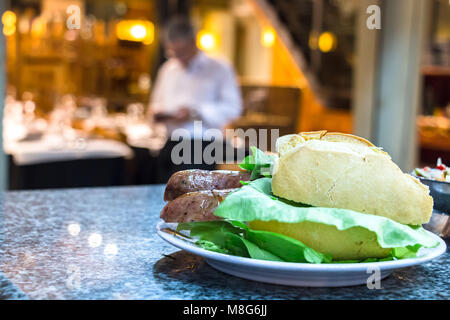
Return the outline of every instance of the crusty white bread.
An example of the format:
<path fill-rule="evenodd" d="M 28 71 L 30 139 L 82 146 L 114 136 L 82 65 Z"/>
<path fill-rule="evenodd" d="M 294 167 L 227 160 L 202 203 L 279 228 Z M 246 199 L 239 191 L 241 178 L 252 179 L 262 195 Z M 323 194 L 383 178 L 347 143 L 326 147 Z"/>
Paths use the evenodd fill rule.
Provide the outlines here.
<path fill-rule="evenodd" d="M 272 186 L 273 193 L 277 196 L 290 200 L 315 206 L 329 207 L 350 209 L 359 212 L 387 217 L 403 224 L 420 225 L 429 221 L 433 206 L 433 200 L 429 193 L 429 189 L 418 180 L 402 171 L 391 159 L 389 155 L 366 140 L 357 136 L 319 131 L 281 137 L 278 142 L 277 146 L 280 157 L 274 168 Z"/>

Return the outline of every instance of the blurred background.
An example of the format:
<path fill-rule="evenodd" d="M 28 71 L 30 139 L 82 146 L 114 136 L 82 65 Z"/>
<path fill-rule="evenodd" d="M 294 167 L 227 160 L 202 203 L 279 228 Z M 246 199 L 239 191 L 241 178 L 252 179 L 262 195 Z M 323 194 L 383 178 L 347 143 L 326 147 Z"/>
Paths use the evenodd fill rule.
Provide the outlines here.
<path fill-rule="evenodd" d="M 450 162 L 450 8 L 448 0 L 361 0 L 33 0 L 6 0 L 1 3 L 2 37 L 0 47 L 1 126 L 0 189 L 20 190 L 25 189 L 130 185 L 164 183 L 159 155 L 169 136 L 165 126 L 149 119 L 147 110 L 159 67 L 167 60 L 162 43 L 162 27 L 173 16 L 182 14 L 190 17 L 197 31 L 196 45 L 209 56 L 224 59 L 234 68 L 242 98 L 243 113 L 226 126 L 233 129 L 279 129 L 280 135 L 303 131 L 326 130 L 360 135 L 383 147 L 403 170 L 408 171 L 418 166 L 434 166 L 439 156 L 445 164 Z M 380 28 L 371 28 L 370 20 L 376 12 L 368 9 L 374 3 L 380 8 Z M 231 147 L 249 149 L 244 139 L 233 139 Z M 219 165 L 223 169 L 236 168 L 232 165 Z M 80 20 L 74 19 L 78 9 Z"/>

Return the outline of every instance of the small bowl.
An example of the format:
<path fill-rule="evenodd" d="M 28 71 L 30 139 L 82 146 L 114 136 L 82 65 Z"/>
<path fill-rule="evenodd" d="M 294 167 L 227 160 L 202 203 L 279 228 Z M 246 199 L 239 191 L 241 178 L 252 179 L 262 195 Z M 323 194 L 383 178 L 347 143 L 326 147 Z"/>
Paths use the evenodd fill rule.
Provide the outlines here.
<path fill-rule="evenodd" d="M 415 177 L 418 178 L 421 182 L 429 187 L 431 196 L 433 197 L 434 203 L 434 209 L 443 213 L 450 214 L 450 182 L 438 181 L 422 177 L 416 176 L 415 174 L 411 174 Z"/>
<path fill-rule="evenodd" d="M 443 181 L 438 181 L 418 176 L 413 173 L 410 174 L 420 180 L 424 184 L 428 186 L 430 190 L 430 194 L 433 198 L 434 204 L 433 213 L 429 223 L 425 224 L 423 227 L 439 235 L 444 238 L 450 237 L 450 183 Z"/>

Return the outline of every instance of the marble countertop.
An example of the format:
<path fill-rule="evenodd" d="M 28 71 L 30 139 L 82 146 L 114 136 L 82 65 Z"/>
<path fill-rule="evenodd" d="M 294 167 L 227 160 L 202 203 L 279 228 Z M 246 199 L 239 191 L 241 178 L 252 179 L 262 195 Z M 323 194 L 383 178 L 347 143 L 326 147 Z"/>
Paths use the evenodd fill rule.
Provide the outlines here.
<path fill-rule="evenodd" d="M 369 290 L 366 285 L 340 288 L 302 288 L 265 284 L 229 276 L 213 269 L 201 258 L 182 251 L 166 243 L 157 236 L 155 229 L 163 203 L 163 186 L 146 186 L 142 187 L 127 187 L 11 192 L 0 193 L 0 299 L 253 299 L 449 299 L 449 272 L 450 254 L 447 248 L 447 253 L 429 263 L 396 271 L 381 282 L 382 290 Z"/>

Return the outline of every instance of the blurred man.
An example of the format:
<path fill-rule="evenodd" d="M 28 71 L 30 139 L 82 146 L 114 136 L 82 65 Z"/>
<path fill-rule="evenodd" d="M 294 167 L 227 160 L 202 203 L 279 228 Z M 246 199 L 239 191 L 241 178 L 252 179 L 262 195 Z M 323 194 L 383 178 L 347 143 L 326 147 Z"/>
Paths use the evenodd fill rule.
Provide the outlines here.
<path fill-rule="evenodd" d="M 161 67 L 158 73 L 151 97 L 150 108 L 154 120 L 164 122 L 168 129 L 170 135 L 175 129 L 184 128 L 184 132 L 188 132 L 191 139 L 202 140 L 204 130 L 212 128 L 221 130 L 230 122 L 241 114 L 242 109 L 241 96 L 234 72 L 230 65 L 223 61 L 209 57 L 197 48 L 195 31 L 188 19 L 177 17 L 169 22 L 164 32 L 163 42 L 168 59 Z M 169 141 L 161 154 L 162 161 L 169 161 L 170 152 L 178 141 Z M 213 169 L 215 166 L 202 165 L 190 165 L 171 167 L 168 174 L 178 170 L 189 168 L 200 168 Z M 200 120 L 203 131 L 194 130 L 194 124 L 195 120 Z M 208 143 L 204 141 L 201 146 L 205 147 Z"/>
<path fill-rule="evenodd" d="M 187 19 L 178 17 L 169 22 L 164 33 L 163 41 L 168 59 L 161 67 L 158 73 L 151 99 L 151 108 L 156 120 L 161 120 L 167 123 L 170 129 L 182 127 L 188 129 L 193 135 L 193 120 L 203 120 L 203 129 L 212 128 L 221 128 L 241 114 L 241 97 L 234 72 L 231 67 L 223 61 L 209 57 L 196 47 L 196 36 L 193 28 Z"/>

